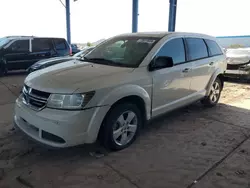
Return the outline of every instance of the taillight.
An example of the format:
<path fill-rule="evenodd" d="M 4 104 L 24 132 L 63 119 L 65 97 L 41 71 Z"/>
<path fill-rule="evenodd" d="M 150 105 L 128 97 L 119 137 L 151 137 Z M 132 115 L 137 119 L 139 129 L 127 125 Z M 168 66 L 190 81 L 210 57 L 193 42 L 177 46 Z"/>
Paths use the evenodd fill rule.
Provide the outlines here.
<path fill-rule="evenodd" d="M 69 54 L 72 55 L 72 48 L 70 46 L 69 50 Z"/>

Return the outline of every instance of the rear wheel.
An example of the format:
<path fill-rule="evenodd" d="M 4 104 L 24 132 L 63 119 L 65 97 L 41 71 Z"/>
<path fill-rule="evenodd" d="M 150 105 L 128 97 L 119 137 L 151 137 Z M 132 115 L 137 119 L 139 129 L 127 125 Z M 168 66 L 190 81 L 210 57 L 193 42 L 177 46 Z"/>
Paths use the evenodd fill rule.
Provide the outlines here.
<path fill-rule="evenodd" d="M 217 77 L 213 84 L 210 91 L 209 96 L 205 97 L 201 102 L 206 106 L 208 107 L 212 107 L 216 105 L 218 102 L 219 101 L 222 89 L 222 83 L 220 79 L 218 78 Z"/>
<path fill-rule="evenodd" d="M 132 144 L 136 138 L 138 134 L 143 121 L 142 120 L 142 116 L 140 111 L 136 105 L 129 103 L 123 103 L 115 106 L 114 106 L 108 114 L 104 121 L 104 123 L 100 131 L 101 144 L 102 144 L 107 148 L 113 150 L 120 150 L 125 148 Z"/>

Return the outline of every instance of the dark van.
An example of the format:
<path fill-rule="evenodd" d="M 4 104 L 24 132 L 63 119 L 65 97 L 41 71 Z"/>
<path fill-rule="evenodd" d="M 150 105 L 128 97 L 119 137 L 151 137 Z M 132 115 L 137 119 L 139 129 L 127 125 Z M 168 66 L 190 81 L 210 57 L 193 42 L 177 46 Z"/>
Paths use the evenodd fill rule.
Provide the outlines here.
<path fill-rule="evenodd" d="M 72 51 L 70 46 L 65 39 L 61 38 L 46 38 L 23 36 L 10 36 L 8 37 L 0 38 L 0 75 L 3 75 L 12 70 L 25 70 L 32 65 L 38 61 L 44 59 L 55 57 L 71 55 Z"/>

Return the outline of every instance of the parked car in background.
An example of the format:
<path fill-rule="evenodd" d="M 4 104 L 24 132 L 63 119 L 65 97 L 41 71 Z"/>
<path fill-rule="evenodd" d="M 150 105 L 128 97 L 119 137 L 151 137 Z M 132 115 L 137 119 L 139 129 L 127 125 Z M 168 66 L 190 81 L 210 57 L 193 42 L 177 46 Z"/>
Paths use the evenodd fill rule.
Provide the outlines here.
<path fill-rule="evenodd" d="M 227 68 L 225 76 L 232 78 L 249 79 L 250 79 L 250 48 L 240 48 L 236 49 L 228 49 L 226 53 L 227 59 Z"/>
<path fill-rule="evenodd" d="M 0 39 L 0 75 L 3 75 L 12 70 L 25 70 L 37 61 L 53 57 L 63 56 L 70 55 L 71 53 L 70 47 L 66 40 L 62 38 L 45 38 L 29 36 L 11 36 L 5 37 Z"/>
<path fill-rule="evenodd" d="M 156 32 L 158 33 L 133 33 L 121 35 L 109 39 L 97 46 L 83 58 L 55 65 L 50 68 L 40 70 L 30 74 L 25 80 L 22 93 L 16 101 L 14 118 L 15 126 L 37 141 L 49 146 L 62 148 L 87 143 L 92 143 L 99 139 L 101 144 L 112 150 L 120 150 L 129 146 L 136 138 L 141 128 L 145 122 L 165 113 L 200 100 L 205 106 L 212 107 L 218 103 L 223 86 L 224 73 L 226 69 L 226 58 L 221 47 L 217 43 L 215 38 L 207 35 L 175 32 L 171 33 Z"/>
<path fill-rule="evenodd" d="M 84 49 L 77 53 L 72 56 L 67 56 L 51 58 L 43 60 L 41 60 L 37 62 L 27 69 L 27 70 L 29 73 L 48 67 L 57 64 L 72 60 L 77 59 L 84 57 L 87 53 L 94 49 L 94 47 L 88 47 Z"/>
<path fill-rule="evenodd" d="M 80 52 L 80 50 L 77 45 L 78 44 L 71 44 L 72 54 L 74 54 Z"/>

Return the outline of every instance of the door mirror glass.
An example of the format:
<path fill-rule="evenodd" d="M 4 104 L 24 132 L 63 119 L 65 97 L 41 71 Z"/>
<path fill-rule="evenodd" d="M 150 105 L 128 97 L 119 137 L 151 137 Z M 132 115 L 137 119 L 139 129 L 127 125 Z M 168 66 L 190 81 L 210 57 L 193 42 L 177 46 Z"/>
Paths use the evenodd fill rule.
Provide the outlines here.
<path fill-rule="evenodd" d="M 164 56 L 159 56 L 157 57 L 156 57 L 150 67 L 150 69 L 151 71 L 165 68 L 173 67 L 174 64 L 173 61 L 172 57 Z"/>

